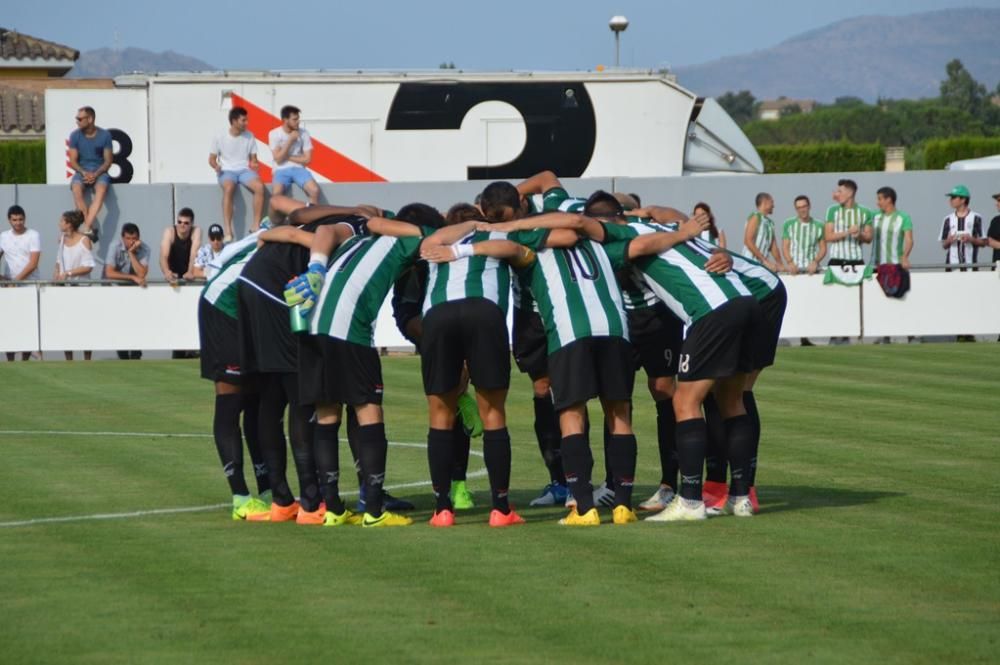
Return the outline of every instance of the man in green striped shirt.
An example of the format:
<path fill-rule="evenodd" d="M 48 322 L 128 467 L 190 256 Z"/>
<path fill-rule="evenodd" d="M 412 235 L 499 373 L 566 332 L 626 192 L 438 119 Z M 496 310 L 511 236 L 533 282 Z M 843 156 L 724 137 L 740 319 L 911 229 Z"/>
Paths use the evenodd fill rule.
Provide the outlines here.
<path fill-rule="evenodd" d="M 820 261 L 825 257 L 827 249 L 826 245 L 824 224 L 812 218 L 810 199 L 804 195 L 798 195 L 794 201 L 796 216 L 784 221 L 782 229 L 782 242 L 786 264 L 789 273 L 796 274 L 802 271 L 812 275 L 817 273 Z"/>
<path fill-rule="evenodd" d="M 896 208 L 897 195 L 892 187 L 882 187 L 877 192 L 877 204 L 880 212 L 873 218 L 873 261 L 874 265 L 889 264 L 900 264 L 905 270 L 910 268 L 909 256 L 913 248 L 913 226 L 910 216 Z"/>
<path fill-rule="evenodd" d="M 825 221 L 825 238 L 829 251 L 829 266 L 858 266 L 864 264 L 862 244 L 872 241 L 872 212 L 856 202 L 857 183 L 850 179 L 841 179 L 833 193 L 834 204 L 828 208 Z"/>
<path fill-rule="evenodd" d="M 778 271 L 782 263 L 781 257 L 775 237 L 774 221 L 769 216 L 773 214 L 774 204 L 773 197 L 768 193 L 762 192 L 757 194 L 755 200 L 756 210 L 748 218 L 745 226 L 743 254 L 759 262 L 774 271 Z"/>

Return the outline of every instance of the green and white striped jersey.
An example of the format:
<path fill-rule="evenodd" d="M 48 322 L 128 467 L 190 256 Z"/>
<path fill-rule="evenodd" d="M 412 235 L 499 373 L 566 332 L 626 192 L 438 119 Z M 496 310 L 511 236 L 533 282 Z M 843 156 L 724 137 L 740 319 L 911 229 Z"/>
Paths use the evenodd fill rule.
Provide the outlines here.
<path fill-rule="evenodd" d="M 832 223 L 834 232 L 847 232 L 851 226 L 858 226 L 859 229 L 872 224 L 872 212 L 866 208 L 856 204 L 849 208 L 838 204 L 828 207 L 825 223 Z M 830 259 L 853 261 L 863 261 L 863 255 L 861 243 L 855 238 L 849 236 L 840 241 L 828 242 L 829 254 Z"/>
<path fill-rule="evenodd" d="M 890 214 L 879 213 L 874 216 L 873 225 L 873 261 L 874 265 L 885 264 L 899 264 L 903 256 L 905 232 L 914 230 L 910 216 L 906 213 L 897 210 Z"/>
<path fill-rule="evenodd" d="M 667 226 L 654 223 L 634 223 L 626 225 L 606 224 L 607 254 L 615 268 L 633 267 L 649 288 L 688 326 L 733 299 L 754 294 L 733 270 L 723 276 L 704 271 L 705 264 L 717 247 L 699 238 L 679 244 L 657 255 L 645 256 L 632 260 L 628 259 L 628 245 L 630 240 L 640 235 L 674 230 Z"/>
<path fill-rule="evenodd" d="M 418 256 L 423 237 L 356 236 L 349 239 L 338 248 L 329 267 L 319 299 L 310 320 L 310 333 L 314 335 L 324 334 L 334 338 L 365 346 L 374 346 L 374 327 L 379 311 L 395 281 Z M 424 236 L 433 233 L 434 229 L 422 228 Z"/>
<path fill-rule="evenodd" d="M 797 216 L 784 221 L 782 229 L 782 239 L 790 241 L 789 245 L 792 261 L 799 269 L 804 270 L 816 257 L 819 250 L 819 243 L 823 238 L 825 230 L 823 223 L 811 218 L 806 221 L 802 221 Z"/>
<path fill-rule="evenodd" d="M 227 260 L 223 262 L 216 273 L 206 284 L 201 293 L 201 297 L 228 317 L 238 319 L 238 303 L 237 298 L 238 286 L 237 281 L 246 264 L 257 250 L 256 237 L 241 240 L 238 247 L 234 247 Z M 238 243 L 234 243 L 226 248 L 232 246 Z M 225 257 L 220 256 L 218 260 Z"/>
<path fill-rule="evenodd" d="M 586 199 L 571 197 L 566 190 L 560 187 L 555 187 L 542 194 L 531 195 L 528 199 L 532 215 L 551 212 L 571 212 L 578 213 L 583 212 L 586 203 Z"/>
<path fill-rule="evenodd" d="M 437 304 L 468 298 L 485 298 L 497 304 L 506 315 L 508 308 L 511 278 L 508 262 L 499 259 L 483 256 L 472 256 L 447 263 L 429 264 L 428 283 L 423 308 L 424 315 Z M 508 232 L 473 232 L 460 239 L 457 244 L 473 243 L 488 240 L 510 240 L 526 246 L 536 251 L 543 247 L 549 234 L 547 230 Z"/>
<path fill-rule="evenodd" d="M 621 296 L 611 264 L 601 244 L 588 239 L 582 239 L 571 248 L 539 249 L 534 264 L 519 271 L 537 303 L 546 330 L 548 354 L 552 353 L 577 340 L 588 337 L 613 336 L 628 339 L 628 330 Z"/>
<path fill-rule="evenodd" d="M 757 228 L 754 237 L 754 243 L 761 254 L 766 258 L 770 255 L 772 245 L 775 239 L 774 221 L 769 217 L 758 211 L 749 216 L 757 219 Z M 745 243 L 742 250 L 743 255 L 753 258 L 754 256 L 747 245 Z M 746 222 L 750 224 L 750 219 Z"/>

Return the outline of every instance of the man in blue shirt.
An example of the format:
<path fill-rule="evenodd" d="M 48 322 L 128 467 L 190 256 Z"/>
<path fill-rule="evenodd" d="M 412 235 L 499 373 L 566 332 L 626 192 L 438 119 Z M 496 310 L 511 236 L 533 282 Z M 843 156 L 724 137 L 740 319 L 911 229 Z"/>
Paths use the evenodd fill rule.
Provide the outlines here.
<path fill-rule="evenodd" d="M 97 241 L 97 234 L 93 226 L 97 216 L 103 205 L 111 179 L 108 172 L 112 163 L 112 140 L 110 132 L 97 126 L 95 122 L 96 113 L 92 107 L 86 106 L 79 109 L 76 114 L 77 129 L 72 132 L 69 138 L 68 157 L 70 166 L 75 172 L 71 181 L 71 187 L 75 205 L 84 215 L 84 222 L 80 230 L 93 241 Z M 84 189 L 93 187 L 93 199 L 88 207 L 84 198 Z"/>

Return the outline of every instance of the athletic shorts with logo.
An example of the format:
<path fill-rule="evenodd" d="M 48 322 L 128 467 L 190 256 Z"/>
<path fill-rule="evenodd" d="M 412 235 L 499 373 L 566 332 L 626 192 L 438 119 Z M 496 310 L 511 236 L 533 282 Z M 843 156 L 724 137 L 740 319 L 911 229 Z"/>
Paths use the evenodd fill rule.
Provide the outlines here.
<path fill-rule="evenodd" d="M 553 352 L 548 359 L 549 374 L 554 408 L 558 412 L 578 403 L 582 403 L 595 398 L 617 401 L 631 400 L 634 380 L 633 350 L 628 340 L 614 336 L 595 337 L 583 337 Z"/>
<path fill-rule="evenodd" d="M 200 349 L 201 377 L 216 382 L 222 382 L 236 385 L 240 385 L 242 375 L 240 363 L 239 348 L 234 342 L 238 335 L 237 320 L 228 316 L 204 299 L 200 299 L 198 309 Z"/>
<path fill-rule="evenodd" d="M 299 335 L 299 393 L 302 404 L 339 404 L 355 406 L 366 404 L 382 404 L 383 394 L 383 381 L 380 360 L 377 349 L 324 335 L 304 335 Z"/>
<path fill-rule="evenodd" d="M 757 370 L 773 365 L 775 358 L 781 327 L 787 303 L 787 292 L 783 284 L 779 282 L 777 287 L 759 303 L 761 314 L 761 333 L 753 338 L 753 347 L 754 358 L 753 369 Z"/>
<path fill-rule="evenodd" d="M 513 345 L 513 355 L 518 368 L 522 373 L 526 373 L 533 381 L 549 375 L 548 363 L 547 340 L 543 321 L 539 313 L 531 310 L 525 310 L 515 307 L 513 311 L 513 323 L 512 327 Z"/>
<path fill-rule="evenodd" d="M 683 342 L 683 322 L 673 314 L 665 304 L 658 303 L 650 307 L 626 311 L 629 328 L 629 335 L 634 351 L 634 363 L 636 368 L 641 366 L 650 378 L 672 377 L 677 374 L 677 364 Z"/>
<path fill-rule="evenodd" d="M 438 304 L 428 310 L 422 321 L 423 330 L 420 347 L 422 372 L 425 394 L 432 395 L 448 393 L 456 388 L 460 383 L 463 364 L 467 363 L 471 382 L 477 388 L 487 390 L 508 389 L 510 382 L 510 347 L 505 316 L 499 306 L 485 298 L 472 297 Z"/>
<path fill-rule="evenodd" d="M 726 378 L 735 374 L 748 372 L 754 369 L 754 338 L 762 334 L 762 316 L 757 302 L 752 296 L 742 296 L 729 301 L 696 321 L 688 330 L 681 349 L 678 366 L 678 381 L 691 381 Z"/>

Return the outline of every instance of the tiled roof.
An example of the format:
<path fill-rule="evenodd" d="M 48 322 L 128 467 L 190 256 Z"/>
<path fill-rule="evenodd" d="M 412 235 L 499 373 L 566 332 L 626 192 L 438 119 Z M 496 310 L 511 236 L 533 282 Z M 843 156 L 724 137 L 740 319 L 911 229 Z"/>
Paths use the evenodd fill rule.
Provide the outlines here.
<path fill-rule="evenodd" d="M 44 132 L 45 127 L 44 106 L 44 95 L 0 85 L 0 133 L 23 132 L 27 133 Z"/>
<path fill-rule="evenodd" d="M 44 40 L 0 27 L 0 59 L 35 59 L 58 60 L 77 60 L 80 55 L 78 51 L 67 46 Z"/>

